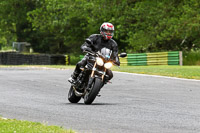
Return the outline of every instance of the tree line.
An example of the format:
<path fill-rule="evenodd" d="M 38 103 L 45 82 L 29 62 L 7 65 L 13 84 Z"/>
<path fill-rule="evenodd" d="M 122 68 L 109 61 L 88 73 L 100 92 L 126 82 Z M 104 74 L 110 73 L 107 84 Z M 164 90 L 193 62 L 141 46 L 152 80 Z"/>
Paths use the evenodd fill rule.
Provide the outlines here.
<path fill-rule="evenodd" d="M 99 27 L 104 22 L 111 22 L 115 27 L 114 38 L 118 44 L 119 50 L 131 53 L 136 52 L 147 52 L 166 51 L 179 50 L 183 51 L 198 50 L 200 47 L 200 0 L 22 0 L 0 0 L 0 43 L 4 46 L 11 46 L 12 41 L 27 42 L 31 43 L 35 52 L 48 53 L 79 53 L 81 52 L 79 47 L 84 43 L 84 41 L 89 35 L 99 33 Z"/>

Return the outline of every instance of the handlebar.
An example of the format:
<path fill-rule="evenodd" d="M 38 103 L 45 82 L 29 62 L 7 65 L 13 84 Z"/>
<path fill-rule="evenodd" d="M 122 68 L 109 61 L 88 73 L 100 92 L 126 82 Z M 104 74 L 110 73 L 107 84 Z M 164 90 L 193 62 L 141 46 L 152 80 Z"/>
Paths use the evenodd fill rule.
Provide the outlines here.
<path fill-rule="evenodd" d="M 90 50 L 85 50 L 82 52 L 87 53 L 94 56 L 99 57 L 106 58 L 104 57 L 103 57 L 101 53 L 98 51 L 99 52 L 88 51 Z M 113 64 L 114 65 L 119 67 L 119 65 L 115 63 L 115 60 L 111 59 L 110 60 Z"/>
<path fill-rule="evenodd" d="M 101 53 L 98 52 L 100 51 L 96 52 L 91 51 L 87 50 L 82 51 L 85 53 L 89 53 L 91 55 L 99 57 L 103 57 Z"/>

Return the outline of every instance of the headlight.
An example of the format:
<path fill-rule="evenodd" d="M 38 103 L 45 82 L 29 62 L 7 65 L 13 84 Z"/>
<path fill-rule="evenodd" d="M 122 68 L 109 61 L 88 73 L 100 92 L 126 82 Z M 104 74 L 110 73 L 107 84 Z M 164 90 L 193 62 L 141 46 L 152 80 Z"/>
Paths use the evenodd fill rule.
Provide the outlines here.
<path fill-rule="evenodd" d="M 98 57 L 97 56 L 96 61 L 99 66 L 103 66 L 104 63 L 102 59 Z"/>
<path fill-rule="evenodd" d="M 106 63 L 105 62 L 104 66 L 106 69 L 110 69 L 111 68 L 113 64 L 110 62 Z"/>

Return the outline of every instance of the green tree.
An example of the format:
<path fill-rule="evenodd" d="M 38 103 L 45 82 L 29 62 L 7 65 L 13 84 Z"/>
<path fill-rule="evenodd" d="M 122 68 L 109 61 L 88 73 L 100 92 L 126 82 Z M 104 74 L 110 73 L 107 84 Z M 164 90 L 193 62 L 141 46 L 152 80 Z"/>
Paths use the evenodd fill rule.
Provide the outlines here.
<path fill-rule="evenodd" d="M 192 49 L 195 50 L 200 48 L 200 41 L 199 37 L 200 33 L 200 0 L 194 0 L 134 0 L 26 0 L 22 1 L 10 0 L 1 0 L 0 3 L 0 43 L 4 43 L 11 44 L 12 41 L 23 41 L 30 42 L 36 52 L 49 53 L 80 53 L 80 47 L 84 41 L 89 35 L 99 33 L 99 27 L 104 22 L 110 22 L 114 24 L 115 28 L 115 32 L 114 39 L 117 41 L 120 51 L 135 52 L 178 50 L 183 50 L 188 51 Z"/>
<path fill-rule="evenodd" d="M 5 38 L 6 39 L 8 44 L 9 44 L 13 41 L 29 41 L 30 39 L 29 37 L 32 33 L 31 29 L 31 25 L 27 20 L 27 12 L 32 10 L 35 8 L 35 4 L 36 0 L 25 0 L 21 1 L 11 0 L 1 0 L 0 5 L 1 6 L 0 11 L 0 31 L 1 37 Z"/>
<path fill-rule="evenodd" d="M 40 48 L 50 44 L 52 49 L 48 49 L 53 52 L 57 51 L 61 52 L 60 50 L 64 50 L 63 52 L 80 52 L 80 50 L 78 49 L 87 37 L 92 34 L 98 34 L 100 25 L 104 22 L 110 22 L 114 24 L 116 28 L 115 38 L 119 43 L 120 49 L 125 47 L 123 42 L 127 39 L 126 33 L 128 29 L 128 22 L 124 22 L 125 16 L 125 10 L 128 6 L 127 2 L 123 0 L 92 0 L 88 1 L 78 0 L 71 1 L 73 0 L 44 0 L 39 8 L 35 10 L 28 13 L 29 17 L 28 18 L 32 24 L 35 30 L 42 32 L 45 38 L 44 42 L 41 42 Z M 51 34 L 53 38 L 51 41 L 48 39 Z M 62 46 L 65 49 L 61 49 Z"/>
<path fill-rule="evenodd" d="M 155 0 L 151 1 L 145 0 L 137 3 L 133 9 L 133 13 L 135 17 L 136 22 L 132 28 L 135 29 L 135 33 L 129 33 L 129 46 L 132 51 L 155 51 L 178 50 L 189 50 L 193 48 L 199 48 L 200 43 L 198 38 L 199 32 L 199 7 L 199 0 L 171 0 L 172 1 L 167 0 L 161 1 Z"/>

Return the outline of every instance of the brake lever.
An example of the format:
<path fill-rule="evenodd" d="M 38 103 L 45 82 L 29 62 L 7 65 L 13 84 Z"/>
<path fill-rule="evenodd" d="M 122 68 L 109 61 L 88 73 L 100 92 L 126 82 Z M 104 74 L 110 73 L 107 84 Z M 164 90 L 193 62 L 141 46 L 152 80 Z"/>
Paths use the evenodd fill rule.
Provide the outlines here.
<path fill-rule="evenodd" d="M 120 66 L 114 63 L 113 64 L 113 65 L 119 68 L 120 68 Z"/>
<path fill-rule="evenodd" d="M 118 67 L 119 68 L 121 67 L 113 61 L 115 60 L 111 60 L 113 64 L 114 65 Z"/>

